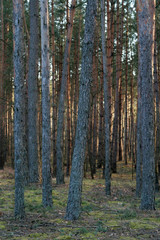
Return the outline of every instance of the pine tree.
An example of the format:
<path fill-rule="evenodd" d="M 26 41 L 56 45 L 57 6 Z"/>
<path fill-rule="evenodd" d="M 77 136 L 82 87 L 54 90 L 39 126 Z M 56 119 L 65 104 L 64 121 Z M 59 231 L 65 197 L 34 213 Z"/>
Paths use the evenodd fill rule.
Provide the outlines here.
<path fill-rule="evenodd" d="M 24 84 L 24 36 L 23 23 L 22 4 L 22 0 L 13 0 L 13 11 L 14 33 L 14 44 L 15 42 L 14 51 L 14 67 L 15 71 L 14 88 L 14 143 L 15 151 L 14 149 L 15 159 L 15 218 L 24 218 L 25 214 L 24 203 L 24 167 L 26 159 L 25 138 L 25 112 L 24 89 L 25 91 Z"/>
<path fill-rule="evenodd" d="M 50 206 L 51 208 L 52 204 L 52 192 L 51 171 L 51 163 L 50 165 L 51 157 L 51 138 L 50 117 L 50 103 L 49 82 L 50 78 L 49 65 L 49 25 L 48 4 L 48 0 L 41 0 L 41 47 L 42 69 L 42 198 L 43 206 L 45 207 Z"/>
<path fill-rule="evenodd" d="M 73 154 L 70 182 L 68 200 L 66 214 L 66 219 L 71 220 L 75 220 L 79 217 L 81 210 L 81 198 L 82 188 L 83 170 L 85 155 L 88 127 L 89 120 L 90 100 L 90 93 L 92 78 L 92 71 L 93 67 L 92 64 L 93 56 L 94 36 L 94 32 L 96 23 L 95 21 L 96 11 L 97 7 L 96 0 L 88 0 L 87 5 L 85 23 L 85 30 L 83 43 L 82 56 L 81 78 L 80 79 L 79 104 L 78 102 L 78 116 L 75 141 L 75 146 Z"/>

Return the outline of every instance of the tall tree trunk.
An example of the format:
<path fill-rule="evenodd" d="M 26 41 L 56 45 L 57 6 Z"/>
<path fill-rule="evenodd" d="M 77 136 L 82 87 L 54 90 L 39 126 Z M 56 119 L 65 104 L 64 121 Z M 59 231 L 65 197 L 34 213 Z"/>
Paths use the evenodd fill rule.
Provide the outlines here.
<path fill-rule="evenodd" d="M 67 135 L 66 133 L 67 137 L 67 149 L 66 153 L 67 163 L 66 175 L 69 176 L 70 174 L 71 158 L 71 104 L 70 89 L 70 73 L 68 74 L 67 89 Z M 70 71 L 69 68 L 68 71 Z"/>
<path fill-rule="evenodd" d="M 121 64 L 122 44 L 121 40 L 122 36 L 122 30 L 120 27 L 120 15 L 119 4 L 119 0 L 117 0 L 117 44 L 116 67 L 116 85 L 115 96 L 114 113 L 115 113 L 113 125 L 113 129 L 112 146 L 111 150 L 112 152 L 112 170 L 115 174 L 117 171 L 117 162 L 116 164 L 117 158 L 118 140 L 118 121 L 120 112 L 119 111 L 119 100 L 121 81 Z M 121 24 L 123 24 L 123 16 L 122 14 Z M 122 10 L 123 8 L 123 0 L 122 2 Z"/>
<path fill-rule="evenodd" d="M 119 96 L 119 124 L 118 122 L 119 128 L 119 137 L 118 158 L 119 161 L 122 161 L 122 63 L 121 59 L 122 57 L 123 41 L 123 27 L 124 11 L 124 0 L 122 0 L 121 18 L 120 31 L 120 58 L 119 75 L 120 79 Z"/>
<path fill-rule="evenodd" d="M 29 181 L 32 182 L 38 182 L 39 178 L 38 169 L 38 157 L 37 138 L 37 109 L 38 91 L 37 87 L 38 87 L 37 81 L 38 73 L 38 58 L 39 34 L 38 27 L 39 4 L 38 0 L 30 0 L 30 35 L 29 56 L 29 62 L 28 83 L 28 150 L 29 172 Z"/>
<path fill-rule="evenodd" d="M 70 15 L 70 20 L 68 26 L 67 36 L 65 48 L 63 64 L 62 78 L 60 95 L 59 100 L 58 118 L 57 129 L 57 133 L 56 152 L 57 164 L 56 179 L 56 183 L 59 184 L 63 184 L 64 182 L 63 163 L 63 158 L 62 154 L 63 150 L 62 144 L 63 128 L 63 124 L 65 108 L 65 102 L 67 83 L 68 73 L 68 69 L 70 54 L 71 43 L 73 27 L 73 23 L 75 11 L 76 0 L 72 0 L 71 10 Z"/>
<path fill-rule="evenodd" d="M 127 125 L 128 117 L 128 113 L 127 115 L 128 111 L 127 112 L 128 104 L 128 2 L 127 4 L 127 18 L 126 35 L 126 60 L 125 77 L 125 122 L 124 126 L 125 130 L 124 137 L 124 161 L 126 166 L 128 161 L 128 159 L 127 161 L 128 153 L 128 123 Z"/>
<path fill-rule="evenodd" d="M 159 93 L 158 77 L 157 66 L 157 51 L 156 47 L 157 47 L 156 41 L 155 39 L 154 50 L 154 88 L 156 111 L 156 115 L 155 122 L 156 120 L 155 127 L 156 127 L 155 132 L 155 139 L 156 137 L 155 146 L 155 172 L 156 176 L 155 183 L 156 191 L 160 190 L 159 189 L 158 173 L 158 169 L 160 162 L 160 115 L 159 102 L 160 104 Z"/>
<path fill-rule="evenodd" d="M 49 84 L 50 80 L 49 67 L 49 25 L 48 4 L 48 0 L 41 0 L 41 44 L 42 72 L 42 202 L 44 207 L 51 206 L 52 206 L 52 192 L 51 171 L 51 167 L 50 163 L 51 157 L 51 139 L 50 118 L 50 101 Z"/>
<path fill-rule="evenodd" d="M 93 57 L 94 35 L 95 27 L 96 23 L 95 21 L 97 5 L 95 0 L 88 0 L 87 5 L 85 23 L 85 29 L 83 46 L 82 53 L 82 63 L 80 83 L 79 101 L 78 108 L 78 116 L 75 141 L 75 146 L 73 154 L 70 182 L 68 200 L 66 212 L 66 219 L 71 220 L 75 220 L 79 217 L 81 210 L 81 198 L 82 188 L 83 170 L 86 148 L 87 136 L 89 119 L 90 101 L 90 93 L 92 78 L 92 70 L 93 68 L 92 63 Z"/>
<path fill-rule="evenodd" d="M 141 109 L 142 115 L 141 113 L 142 131 L 142 159 L 143 164 L 142 181 L 141 207 L 141 209 L 146 210 L 151 210 L 155 209 L 155 170 L 154 147 L 154 116 L 153 93 L 153 75 L 152 68 L 154 51 L 153 50 L 153 45 L 154 41 L 153 34 L 153 19 L 155 16 L 155 1 L 143 0 L 138 0 L 138 9 L 139 31 L 139 70 L 141 85 Z"/>
<path fill-rule="evenodd" d="M 15 157 L 15 218 L 24 218 L 25 214 L 24 201 L 24 166 L 27 159 L 27 155 L 26 152 L 24 138 L 25 140 L 25 107 L 24 90 L 25 92 L 24 83 L 24 32 L 23 27 L 22 4 L 22 0 L 13 0 L 13 11 L 14 33 L 14 39 L 15 43 L 14 50 L 14 68 L 15 72 L 14 87 L 14 135 Z"/>
<path fill-rule="evenodd" d="M 111 187 L 110 170 L 110 126 L 110 122 L 109 103 L 109 96 L 108 81 L 107 76 L 108 78 L 107 71 L 107 57 L 106 53 L 105 36 L 105 4 L 104 0 L 101 0 L 101 25 L 102 43 L 103 62 L 103 72 L 104 90 L 104 96 L 105 122 L 105 184 L 106 194 L 109 195 L 111 194 L 110 185 Z"/>
<path fill-rule="evenodd" d="M 100 113 L 99 120 L 99 138 L 98 155 L 98 168 L 101 168 L 104 162 L 105 156 L 104 139 L 104 113 L 103 98 L 104 100 L 103 95 L 103 84 L 104 86 L 103 81 L 103 64 L 102 66 L 102 76 L 100 76 L 101 80 L 100 81 L 100 92 L 99 103 L 100 101 L 99 105 L 101 106 L 99 106 L 100 110 L 99 108 Z"/>
<path fill-rule="evenodd" d="M 0 169 L 3 169 L 4 167 L 5 162 L 4 153 L 4 149 L 5 145 L 4 140 L 5 136 L 4 127 L 4 102 L 5 104 L 4 97 L 4 16 L 3 18 L 4 13 L 3 0 L 1 0 L 1 13 L 0 11 L 1 17 L 1 41 L 0 45 L 1 49 L 0 58 Z"/>
<path fill-rule="evenodd" d="M 141 195 L 142 179 L 142 137 L 141 120 L 141 86 L 140 73 L 140 69 L 138 69 L 138 85 L 137 90 L 138 88 L 137 103 L 137 136 L 136 153 L 136 197 L 138 197 L 138 199 Z M 138 36 L 139 34 L 139 28 L 138 24 L 139 20 L 138 15 L 138 5 L 137 8 L 137 22 Z M 140 61 L 139 46 L 138 47 L 138 62 L 140 62 Z"/>
<path fill-rule="evenodd" d="M 51 32 L 52 36 L 51 35 L 52 51 L 52 129 L 53 153 L 53 176 L 56 177 L 56 130 L 57 116 L 56 99 L 56 89 L 55 72 L 55 43 L 54 26 L 54 0 L 52 0 L 52 18 L 51 22 L 52 22 L 51 28 Z"/>

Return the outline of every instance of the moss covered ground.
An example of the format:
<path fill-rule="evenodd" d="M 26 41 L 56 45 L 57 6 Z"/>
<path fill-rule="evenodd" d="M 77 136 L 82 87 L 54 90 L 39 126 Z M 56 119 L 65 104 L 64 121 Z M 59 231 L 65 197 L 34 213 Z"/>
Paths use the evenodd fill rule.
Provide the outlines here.
<path fill-rule="evenodd" d="M 14 174 L 13 170 L 7 168 L 0 172 L 0 239 L 26 240 L 35 239 L 48 240 L 52 239 L 56 240 L 61 239 L 78 239 L 91 239 L 95 240 L 102 239 L 106 240 L 115 239 L 126 240 L 149 239 L 160 240 L 160 193 L 156 193 L 156 211 L 143 211 L 139 210 L 140 200 L 135 198 L 135 172 L 132 177 L 131 165 L 126 166 L 124 167 L 123 163 L 118 163 L 118 173 L 112 176 L 112 196 L 105 196 L 105 192 L 104 179 L 100 178 L 101 174 L 99 171 L 93 181 L 89 177 L 83 181 L 82 214 L 78 221 L 67 221 L 64 219 L 68 192 L 69 178 L 65 178 L 66 184 L 58 187 L 55 183 L 55 179 L 53 179 L 53 208 L 44 209 L 41 203 L 42 193 L 40 184 L 32 185 L 25 188 L 25 201 L 26 217 L 24 220 L 18 221 L 14 219 Z"/>

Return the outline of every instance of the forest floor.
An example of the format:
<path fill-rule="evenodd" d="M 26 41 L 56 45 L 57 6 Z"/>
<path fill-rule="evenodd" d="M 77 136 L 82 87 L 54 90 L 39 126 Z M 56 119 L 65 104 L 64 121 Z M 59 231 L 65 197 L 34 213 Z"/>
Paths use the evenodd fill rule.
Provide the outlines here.
<path fill-rule="evenodd" d="M 139 210 L 140 200 L 135 198 L 135 172 L 132 180 L 131 165 L 126 166 L 122 163 L 118 163 L 118 174 L 113 174 L 112 179 L 112 196 L 105 196 L 105 190 L 104 179 L 100 179 L 101 176 L 99 172 L 95 179 L 91 180 L 89 177 L 83 181 L 82 215 L 77 221 L 67 221 L 64 219 L 67 200 L 69 182 L 69 178 L 65 178 L 66 184 L 58 187 L 55 183 L 55 179 L 53 179 L 53 208 L 43 209 L 41 202 L 41 185 L 32 185 L 25 188 L 25 202 L 26 216 L 25 220 L 15 221 L 14 216 L 14 174 L 13 170 L 7 168 L 3 171 L 0 171 L 0 239 L 16 239 L 22 240 L 39 239 L 44 240 L 57 239 L 86 239 L 92 239 L 96 240 L 101 239 L 105 240 L 116 239 L 124 240 L 151 239 L 157 240 L 160 239 L 160 193 L 156 193 L 156 211 L 143 211 Z"/>

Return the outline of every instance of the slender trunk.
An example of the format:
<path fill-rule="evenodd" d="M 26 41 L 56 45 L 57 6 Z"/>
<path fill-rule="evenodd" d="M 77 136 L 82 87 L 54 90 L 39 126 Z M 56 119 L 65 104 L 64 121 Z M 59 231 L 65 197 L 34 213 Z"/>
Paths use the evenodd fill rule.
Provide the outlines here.
<path fill-rule="evenodd" d="M 109 103 L 109 97 L 108 81 L 107 76 L 108 78 L 107 67 L 107 59 L 105 41 L 105 7 L 104 0 L 101 0 L 101 25 L 102 43 L 103 62 L 103 70 L 104 96 L 104 100 L 105 118 L 105 185 L 106 195 L 110 195 L 111 193 L 111 188 L 110 190 L 111 185 L 110 172 L 110 126 L 109 128 L 110 122 Z"/>
<path fill-rule="evenodd" d="M 119 74 L 120 80 L 119 97 L 119 125 L 118 123 L 119 127 L 119 138 L 118 159 L 120 161 L 122 161 L 122 60 L 121 62 L 122 57 L 123 41 L 123 27 L 124 11 L 124 0 L 122 0 L 122 5 L 121 16 L 120 33 L 120 61 Z"/>
<path fill-rule="evenodd" d="M 56 98 L 56 89 L 55 72 L 55 43 L 54 26 L 54 0 L 52 0 L 52 18 L 51 23 L 52 21 L 51 30 L 51 34 L 52 52 L 52 132 L 53 150 L 53 176 L 56 177 L 56 131 L 57 115 Z"/>
<path fill-rule="evenodd" d="M 156 179 L 155 186 L 157 192 L 159 190 L 158 173 L 158 168 L 160 164 L 160 118 L 160 113 L 159 105 L 160 101 L 159 98 L 159 88 L 158 81 L 157 64 L 157 56 L 156 41 L 155 39 L 154 52 L 154 92 L 155 96 L 156 114 L 156 119 L 155 127 L 156 125 L 155 138 L 155 169 Z"/>
<path fill-rule="evenodd" d="M 70 90 L 70 79 L 69 75 L 71 74 L 68 74 L 67 93 L 67 152 L 66 156 L 67 160 L 67 166 L 66 175 L 69 176 L 70 174 L 71 158 L 71 112 L 70 108 L 71 110 L 71 105 Z"/>
<path fill-rule="evenodd" d="M 125 122 L 124 126 L 125 127 L 124 140 L 124 159 L 125 165 L 127 165 L 128 159 L 127 160 L 128 154 L 128 123 L 127 125 L 128 117 L 128 110 L 127 112 L 128 104 L 128 2 L 127 4 L 127 19 L 126 36 L 126 60 L 125 77 Z"/>
<path fill-rule="evenodd" d="M 5 135 L 4 128 L 4 102 L 5 104 L 4 97 L 4 16 L 3 18 L 4 13 L 3 0 L 1 0 L 1 34 L 1 38 L 2 40 L 0 44 L 1 49 L 0 60 L 0 169 L 3 169 L 4 167 L 5 162 L 4 153 L 4 149 L 5 145 L 4 140 Z"/>
<path fill-rule="evenodd" d="M 137 136 L 136 153 L 136 197 L 138 197 L 138 199 L 141 195 L 142 179 L 142 137 L 141 120 L 141 86 L 140 73 L 138 69 L 138 85 L 137 90 L 138 88 L 137 105 Z M 138 63 L 140 62 L 139 45 L 138 47 Z M 137 9 L 137 24 L 138 22 L 139 22 L 138 13 L 138 7 Z M 138 33 L 139 36 L 139 28 L 138 23 L 137 25 Z"/>
<path fill-rule="evenodd" d="M 103 165 L 105 156 L 104 145 L 104 115 L 103 98 L 103 70 L 102 68 L 102 73 L 100 85 L 100 89 L 101 89 L 100 93 L 100 97 L 99 101 L 100 107 L 99 105 L 100 109 L 99 130 L 99 139 L 98 156 L 98 168 L 101 168 Z M 102 67 L 103 69 L 103 64 Z"/>
<path fill-rule="evenodd" d="M 39 178 L 38 169 L 38 158 L 37 137 L 37 103 L 38 95 L 37 97 L 38 91 L 37 86 L 38 86 L 37 82 L 38 72 L 38 50 L 39 36 L 38 25 L 39 5 L 38 0 L 30 0 L 30 36 L 29 63 L 28 84 L 28 150 L 29 172 L 29 181 L 32 182 L 38 182 Z"/>
<path fill-rule="evenodd" d="M 49 84 L 50 80 L 49 67 L 49 26 L 48 5 L 48 0 L 41 0 L 41 48 L 42 54 L 41 52 L 42 64 L 42 202 L 44 207 L 51 206 L 52 206 L 52 192 L 51 171 L 51 167 L 50 163 L 51 159 L 51 139 L 50 118 L 50 101 Z"/>
<path fill-rule="evenodd" d="M 117 46 L 116 65 L 116 85 L 115 98 L 114 113 L 115 113 L 113 125 L 113 129 L 112 146 L 112 170 L 115 174 L 117 171 L 117 157 L 118 139 L 118 121 L 120 112 L 119 111 L 119 100 L 121 81 L 121 60 L 122 48 L 121 43 L 122 33 L 122 29 L 120 29 L 120 21 L 119 17 L 120 13 L 119 6 L 119 0 L 117 0 Z M 121 24 L 123 23 L 123 13 L 122 15 Z M 123 7 L 123 3 L 122 1 L 122 5 Z"/>
<path fill-rule="evenodd" d="M 70 52 L 72 35 L 73 27 L 73 23 L 75 11 L 76 0 L 72 0 L 71 10 L 70 15 L 70 20 L 68 26 L 67 36 L 65 48 L 63 64 L 62 79 L 60 95 L 59 100 L 58 118 L 57 129 L 57 133 L 56 152 L 57 163 L 56 182 L 58 184 L 63 184 L 64 182 L 63 163 L 63 158 L 62 154 L 63 150 L 62 142 L 63 130 L 63 125 L 65 108 L 66 88 L 67 88 L 68 68 L 69 64 Z"/>

